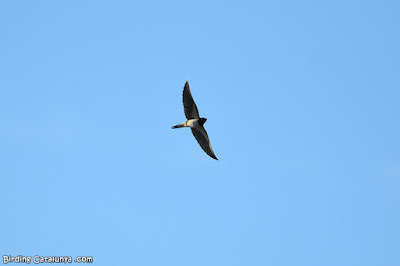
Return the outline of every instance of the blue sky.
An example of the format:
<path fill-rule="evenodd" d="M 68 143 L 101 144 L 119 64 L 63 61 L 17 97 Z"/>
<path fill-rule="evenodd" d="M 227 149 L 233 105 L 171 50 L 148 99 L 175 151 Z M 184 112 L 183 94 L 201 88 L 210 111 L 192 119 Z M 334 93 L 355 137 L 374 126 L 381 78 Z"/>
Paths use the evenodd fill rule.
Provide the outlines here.
<path fill-rule="evenodd" d="M 0 134 L 1 220 L 0 255 L 49 256 L 93 256 L 95 265 L 283 265 L 361 265 L 400 265 L 400 123 L 400 52 L 399 17 L 400 5 L 398 1 L 141 1 L 3 1 L 0 5 Z M 187 78 L 201 115 L 209 120 L 205 125 L 218 161 L 213 160 L 202 151 L 188 129 L 171 130 L 171 126 L 185 121 L 181 96 Z"/>

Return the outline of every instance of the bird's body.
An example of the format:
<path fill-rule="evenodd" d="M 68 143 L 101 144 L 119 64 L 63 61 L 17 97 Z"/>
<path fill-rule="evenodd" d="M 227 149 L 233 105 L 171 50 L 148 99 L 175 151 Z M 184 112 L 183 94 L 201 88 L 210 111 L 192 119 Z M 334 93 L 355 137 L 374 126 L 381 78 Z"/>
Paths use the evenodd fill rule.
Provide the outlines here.
<path fill-rule="evenodd" d="M 200 118 L 198 110 L 196 105 L 191 94 L 188 81 L 186 81 L 185 86 L 183 92 L 183 99 L 184 109 L 185 115 L 188 120 L 185 122 L 172 127 L 173 128 L 190 127 L 194 136 L 201 147 L 209 156 L 217 160 L 218 160 L 213 151 L 206 131 L 203 126 L 207 119 L 205 118 Z"/>
<path fill-rule="evenodd" d="M 186 127 L 195 128 L 203 125 L 201 124 L 200 119 L 190 119 L 185 122 L 178 125 L 172 127 L 173 129 L 175 128 Z M 204 122 L 203 123 L 204 125 Z"/>

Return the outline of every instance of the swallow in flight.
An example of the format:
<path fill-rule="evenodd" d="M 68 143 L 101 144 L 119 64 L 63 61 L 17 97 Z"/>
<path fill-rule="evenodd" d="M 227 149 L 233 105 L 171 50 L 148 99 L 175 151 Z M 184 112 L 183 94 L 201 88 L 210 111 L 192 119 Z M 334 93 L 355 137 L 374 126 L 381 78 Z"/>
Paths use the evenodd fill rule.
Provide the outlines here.
<path fill-rule="evenodd" d="M 205 118 L 200 118 L 198 110 L 190 91 L 189 84 L 188 80 L 187 80 L 184 87 L 183 94 L 183 99 L 184 111 L 187 121 L 181 124 L 176 125 L 171 127 L 172 129 L 184 127 L 190 127 L 193 134 L 197 141 L 201 147 L 208 155 L 214 159 L 218 160 L 214 153 L 210 143 L 210 141 L 207 133 L 203 126 L 207 119 Z"/>

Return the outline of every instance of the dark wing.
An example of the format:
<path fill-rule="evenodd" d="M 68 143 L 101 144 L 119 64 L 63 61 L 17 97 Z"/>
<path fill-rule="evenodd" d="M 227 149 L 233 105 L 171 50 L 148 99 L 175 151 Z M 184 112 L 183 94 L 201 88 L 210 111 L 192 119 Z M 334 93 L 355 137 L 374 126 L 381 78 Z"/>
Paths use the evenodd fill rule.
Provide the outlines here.
<path fill-rule="evenodd" d="M 199 118 L 199 113 L 196 105 L 191 94 L 189 86 L 188 80 L 187 80 L 184 87 L 183 94 L 183 102 L 185 115 L 188 120 L 190 119 L 194 119 Z"/>
<path fill-rule="evenodd" d="M 204 151 L 211 157 L 217 160 L 218 160 L 214 153 L 209 140 L 207 133 L 204 128 L 204 127 L 200 126 L 202 127 L 191 128 L 193 134 L 199 144 Z"/>

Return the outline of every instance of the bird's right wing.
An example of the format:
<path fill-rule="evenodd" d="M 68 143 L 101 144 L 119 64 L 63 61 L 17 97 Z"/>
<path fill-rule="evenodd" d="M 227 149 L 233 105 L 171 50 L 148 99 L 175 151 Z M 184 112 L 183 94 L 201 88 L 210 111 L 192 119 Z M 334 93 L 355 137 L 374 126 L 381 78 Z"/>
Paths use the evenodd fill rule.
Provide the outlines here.
<path fill-rule="evenodd" d="M 193 134 L 199 144 L 204 151 L 211 157 L 217 160 L 218 160 L 214 153 L 209 140 L 207 133 L 202 125 L 201 127 L 191 128 Z"/>
<path fill-rule="evenodd" d="M 190 119 L 194 119 L 199 118 L 199 113 L 196 105 L 194 101 L 190 91 L 189 84 L 188 80 L 187 80 L 184 87 L 183 94 L 183 102 L 185 115 L 188 120 Z"/>

